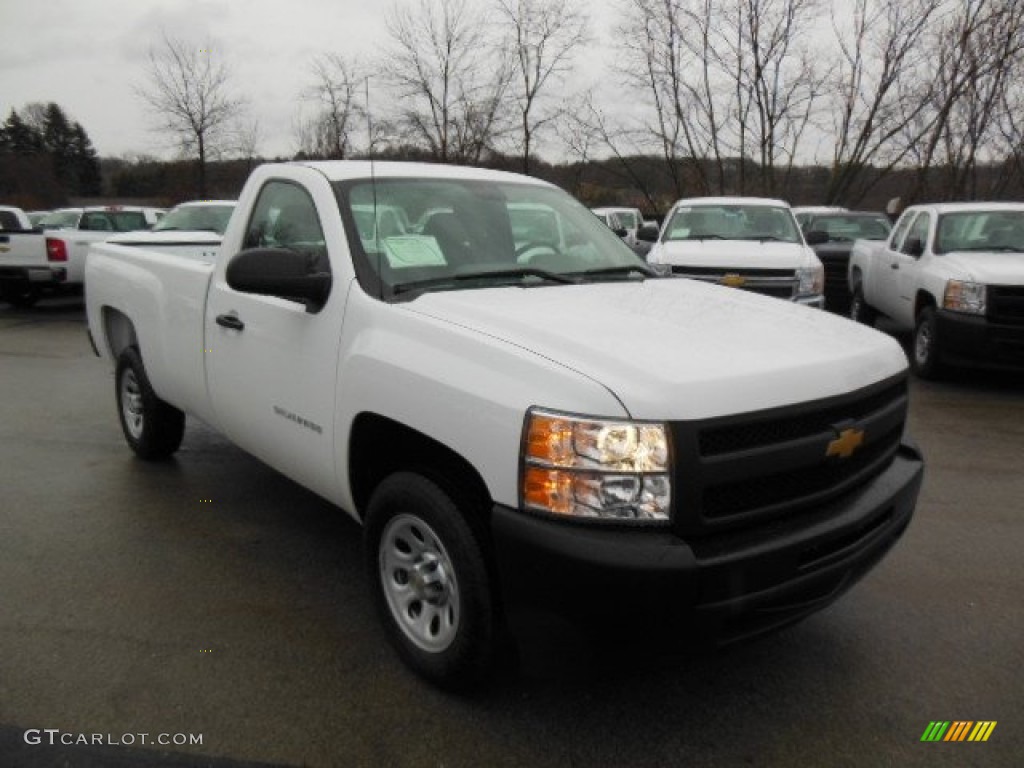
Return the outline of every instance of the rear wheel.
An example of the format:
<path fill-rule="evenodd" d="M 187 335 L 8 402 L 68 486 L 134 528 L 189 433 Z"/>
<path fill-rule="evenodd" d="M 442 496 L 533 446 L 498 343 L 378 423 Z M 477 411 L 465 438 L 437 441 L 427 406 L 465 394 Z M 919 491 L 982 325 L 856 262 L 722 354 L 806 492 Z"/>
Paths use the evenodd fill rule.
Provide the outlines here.
<path fill-rule="evenodd" d="M 419 674 L 443 688 L 465 688 L 484 679 L 493 669 L 497 639 L 497 613 L 490 580 L 481 547 L 464 515 L 471 510 L 460 509 L 456 502 L 430 479 L 414 473 L 400 472 L 385 479 L 374 492 L 367 509 L 365 535 L 366 560 L 376 605 L 391 642 L 405 662 Z"/>
<path fill-rule="evenodd" d="M 875 324 L 877 314 L 875 310 L 866 303 L 862 289 L 858 286 L 854 291 L 851 299 L 849 315 L 853 321 L 871 326 Z"/>
<path fill-rule="evenodd" d="M 918 376 L 924 379 L 936 379 L 942 374 L 942 365 L 940 360 L 939 337 L 937 330 L 937 315 L 934 307 L 928 305 L 919 312 L 915 326 L 911 359 L 912 368 Z"/>
<path fill-rule="evenodd" d="M 183 412 L 163 401 L 155 394 L 148 380 L 138 349 L 130 346 L 119 356 L 115 379 L 115 391 L 120 421 L 125 438 L 132 450 L 141 458 L 148 460 L 156 460 L 169 457 L 179 448 L 184 434 L 185 417 Z"/>
<path fill-rule="evenodd" d="M 35 289 L 34 290 L 28 282 L 23 283 L 13 283 L 5 285 L 0 289 L 0 300 L 5 301 L 15 307 L 22 308 L 30 307 L 35 304 L 39 297 Z"/>

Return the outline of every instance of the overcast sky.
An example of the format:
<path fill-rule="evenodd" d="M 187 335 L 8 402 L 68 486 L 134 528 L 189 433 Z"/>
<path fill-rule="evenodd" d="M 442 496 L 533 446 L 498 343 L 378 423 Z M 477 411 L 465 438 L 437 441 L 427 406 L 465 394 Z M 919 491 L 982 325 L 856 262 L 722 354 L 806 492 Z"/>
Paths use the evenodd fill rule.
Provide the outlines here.
<path fill-rule="evenodd" d="M 199 44 L 209 41 L 231 70 L 235 89 L 249 100 L 252 115 L 259 120 L 263 137 L 258 151 L 265 156 L 290 155 L 297 149 L 293 128 L 302 90 L 311 84 L 309 65 L 315 56 L 328 51 L 370 58 L 388 43 L 384 16 L 396 0 L 0 0 L 0 22 L 4 43 L 0 48 L 0 120 L 30 102 L 56 102 L 86 129 L 101 157 L 138 153 L 172 156 L 169 138 L 151 131 L 152 122 L 132 87 L 144 85 L 148 51 L 159 39 L 161 28 L 170 35 Z M 591 0 L 593 32 L 606 42 L 608 30 L 604 11 L 614 0 Z M 604 58 L 599 45 L 588 51 L 580 68 L 593 78 Z M 488 0 L 468 0 L 483 5 Z"/>

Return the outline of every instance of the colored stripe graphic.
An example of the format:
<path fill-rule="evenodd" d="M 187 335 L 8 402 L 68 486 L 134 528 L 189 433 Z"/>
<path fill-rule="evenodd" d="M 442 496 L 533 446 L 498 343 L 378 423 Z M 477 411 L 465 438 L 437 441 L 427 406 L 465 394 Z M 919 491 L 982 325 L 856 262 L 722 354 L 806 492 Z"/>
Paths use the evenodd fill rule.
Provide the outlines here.
<path fill-rule="evenodd" d="M 922 736 L 920 741 L 927 742 L 940 741 L 951 723 L 947 721 L 931 721 Z"/>
<path fill-rule="evenodd" d="M 966 737 L 968 730 L 974 723 L 970 721 L 954 721 L 944 740 L 945 741 L 961 741 Z"/>
<path fill-rule="evenodd" d="M 957 742 L 970 741 L 977 742 L 988 741 L 998 721 L 930 721 L 921 737 L 921 742 Z"/>
<path fill-rule="evenodd" d="M 967 740 L 972 741 L 987 741 L 993 730 L 996 724 L 996 721 L 979 721 Z"/>

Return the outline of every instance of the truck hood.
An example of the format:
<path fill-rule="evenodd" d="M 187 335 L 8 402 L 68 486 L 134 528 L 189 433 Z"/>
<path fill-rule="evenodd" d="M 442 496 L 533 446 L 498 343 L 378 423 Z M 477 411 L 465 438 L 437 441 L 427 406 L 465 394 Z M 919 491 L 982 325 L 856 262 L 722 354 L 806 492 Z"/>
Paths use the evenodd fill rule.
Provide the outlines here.
<path fill-rule="evenodd" d="M 656 244 L 649 257 L 650 263 L 662 263 L 676 266 L 738 268 L 795 269 L 814 265 L 817 260 L 810 249 L 799 243 L 764 242 L 741 240 L 690 240 L 662 242 Z"/>
<path fill-rule="evenodd" d="M 840 317 L 765 296 L 682 279 L 653 279 L 644 281 L 522 288 L 514 287 L 428 293 L 403 306 L 409 311 L 461 326 L 557 362 L 605 386 L 634 418 L 646 419 L 698 419 L 781 406 L 846 393 L 906 370 L 906 357 L 897 343 L 886 335 Z"/>
<path fill-rule="evenodd" d="M 961 273 L 964 279 L 986 284 L 1001 285 L 1024 285 L 1024 253 L 949 252 L 941 257 L 941 263 L 954 273 Z"/>

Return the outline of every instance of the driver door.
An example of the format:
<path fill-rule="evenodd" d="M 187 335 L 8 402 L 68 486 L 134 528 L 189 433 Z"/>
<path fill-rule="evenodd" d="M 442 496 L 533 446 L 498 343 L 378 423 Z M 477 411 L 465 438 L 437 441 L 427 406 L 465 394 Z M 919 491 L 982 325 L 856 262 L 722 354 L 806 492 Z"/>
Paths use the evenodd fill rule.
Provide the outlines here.
<path fill-rule="evenodd" d="M 304 485 L 327 497 L 336 496 L 336 474 L 334 458 L 334 412 L 338 353 L 344 304 L 341 286 L 334 285 L 325 305 L 312 313 L 303 304 L 278 297 L 240 292 L 227 285 L 224 269 L 216 271 L 208 299 L 205 318 L 207 379 L 211 400 L 220 428 L 236 444 Z M 331 270 L 317 205 L 306 188 L 289 180 L 268 180 L 259 193 L 243 238 L 243 248 L 285 248 L 306 252 L 321 260 L 319 269 Z"/>

